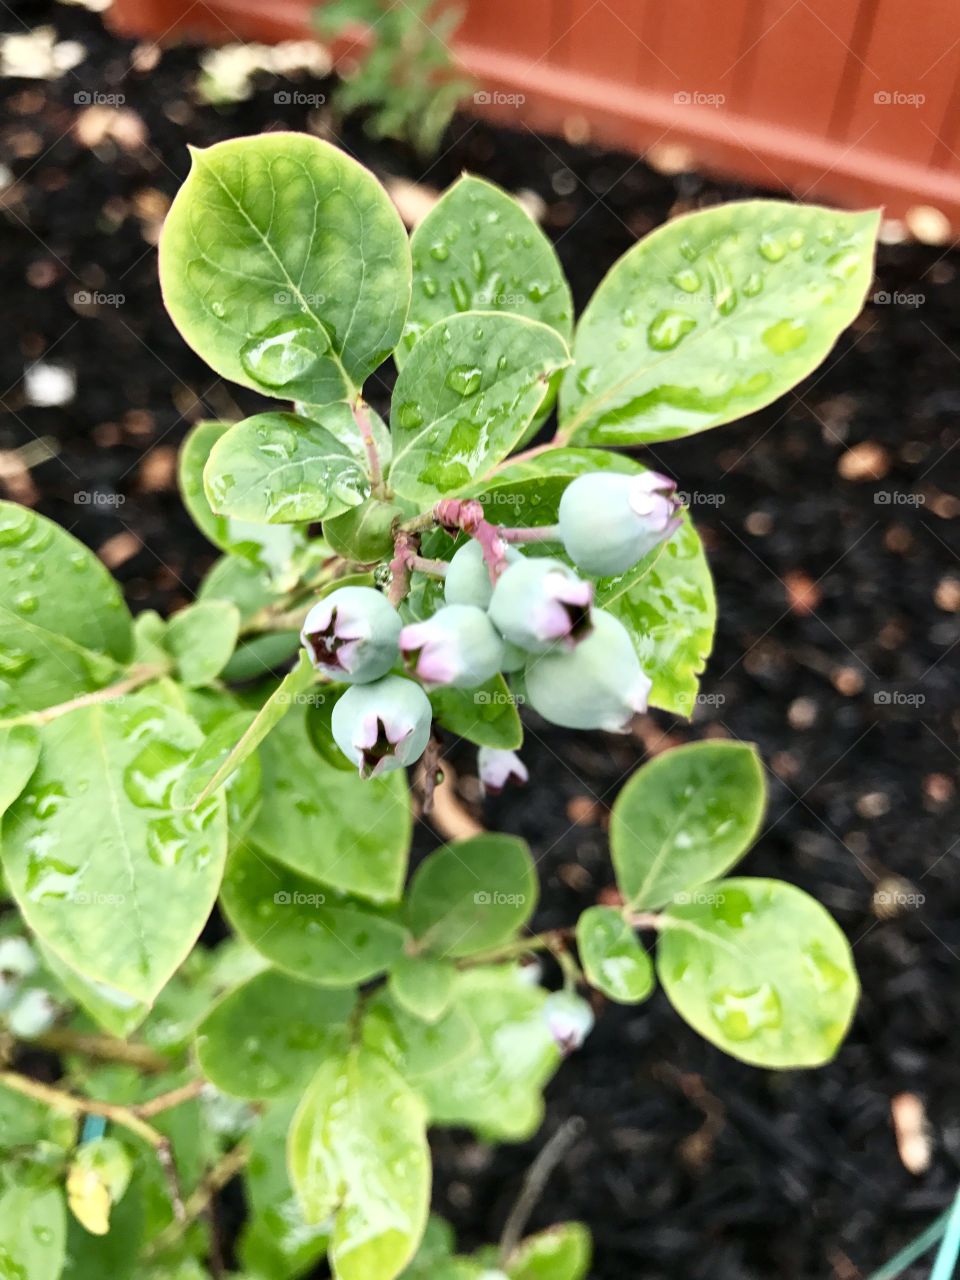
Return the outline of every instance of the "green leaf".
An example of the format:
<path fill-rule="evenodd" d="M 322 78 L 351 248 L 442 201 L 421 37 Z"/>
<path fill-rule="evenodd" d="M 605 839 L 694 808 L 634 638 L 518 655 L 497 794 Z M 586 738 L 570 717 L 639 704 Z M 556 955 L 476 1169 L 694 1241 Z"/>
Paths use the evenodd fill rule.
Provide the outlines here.
<path fill-rule="evenodd" d="M 621 790 L 613 806 L 610 825 L 611 853 L 620 892 L 631 909 L 654 909 L 722 874 L 744 855 L 759 831 L 765 804 L 764 770 L 753 745 L 728 741 L 706 741 L 679 747 L 661 754 L 638 770 Z"/>
<path fill-rule="evenodd" d="M 362 1048 L 322 1064 L 301 1103 L 289 1131 L 288 1164 L 308 1222 L 335 1215 L 330 1258 L 337 1280 L 392 1280 L 410 1260 L 426 1224 L 429 1205 L 431 1166 L 426 1137 L 426 1115 L 421 1101 L 382 1057 Z"/>
<path fill-rule="evenodd" d="M 502 675 L 497 675 L 474 689 L 438 688 L 431 691 L 429 696 L 436 720 L 446 730 L 477 745 L 503 749 L 517 749 L 522 745 L 523 731 L 516 700 Z"/>
<path fill-rule="evenodd" d="M 848 942 L 834 920 L 818 902 L 792 885 L 769 879 L 737 878 L 716 882 L 690 902 L 669 906 L 658 945 L 657 970 L 664 990 L 679 1014 L 702 1036 L 731 1055 L 753 1065 L 772 1068 L 815 1067 L 833 1058 L 848 1028 L 858 1000 L 859 986 Z"/>
<path fill-rule="evenodd" d="M 406 872 L 412 825 L 409 794 L 403 770 L 368 780 L 330 765 L 315 752 L 306 733 L 304 707 L 299 703 L 263 744 L 260 753 L 263 776 L 263 803 L 249 838 L 271 857 L 310 878 L 343 891 L 378 902 L 393 901 L 400 896 Z"/>
<path fill-rule="evenodd" d="M 597 587 L 596 602 L 624 623 L 637 650 L 643 670 L 654 683 L 649 698 L 651 705 L 689 718 L 693 712 L 700 684 L 699 679 L 712 648 L 717 612 L 713 582 L 702 542 L 689 516 L 685 514 L 679 528 L 667 542 L 655 548 L 629 572 L 617 578 L 600 580 Z"/>
<path fill-rule="evenodd" d="M 301 523 L 333 517 L 359 504 L 369 495 L 370 481 L 349 448 L 317 423 L 290 413 L 273 412 L 256 415 L 235 425 L 214 445 L 204 469 L 204 488 L 213 510 L 241 520 L 269 524 Z"/>
<path fill-rule="evenodd" d="M 455 994 L 456 1007 L 470 1018 L 479 1036 L 479 1046 L 452 1071 L 427 1076 L 418 1081 L 417 1090 L 427 1103 L 433 1123 L 470 1126 L 489 1139 L 516 1141 L 530 1137 L 540 1124 L 543 1112 L 542 1089 L 559 1064 L 559 1053 L 548 1030 L 543 1012 L 545 992 L 529 983 L 517 966 L 485 966 L 460 973 Z"/>
<path fill-rule="evenodd" d="M 41 946 L 45 966 L 62 985 L 67 992 L 92 1019 L 99 1026 L 115 1037 L 126 1039 L 143 1023 L 150 1011 L 149 1005 L 107 984 L 89 979 L 72 969 L 48 947 Z"/>
<path fill-rule="evenodd" d="M 569 342 L 573 329 L 573 304 L 569 288 L 553 246 L 519 202 L 494 184 L 466 174 L 451 186 L 417 227 L 411 238 L 415 289 L 398 357 L 402 363 L 420 335 L 433 323 L 467 310 L 508 312 L 545 323 Z"/>
<path fill-rule="evenodd" d="M 65 1266 L 62 1276 L 63 1280 L 124 1280 L 146 1280 L 139 1266 L 139 1256 L 144 1243 L 144 1216 L 143 1199 L 138 1187 L 133 1186 L 110 1211 L 110 1231 L 104 1236 L 92 1236 L 71 1216 L 68 1223 Z"/>
<path fill-rule="evenodd" d="M 436 1022 L 430 1023 L 407 1012 L 385 995 L 378 995 L 368 1005 L 362 1028 L 363 1043 L 389 1060 L 408 1083 L 417 1086 L 423 1079 L 448 1071 L 479 1048 L 479 1035 L 469 1016 L 461 1008 L 451 1007 Z"/>
<path fill-rule="evenodd" d="M 582 965 L 588 982 L 609 998 L 620 1003 L 638 1003 L 650 997 L 654 987 L 653 965 L 650 957 L 640 944 L 633 929 L 616 908 L 596 906 L 582 912 L 577 924 L 576 939 Z"/>
<path fill-rule="evenodd" d="M 10 716 L 49 707 L 102 687 L 119 674 L 118 665 L 128 662 L 133 652 L 132 621 L 119 589 L 101 562 L 80 542 L 51 521 L 16 503 L 0 501 L 0 715 Z"/>
<path fill-rule="evenodd" d="M 203 736 L 186 715 L 144 693 L 67 712 L 41 729 L 42 755 L 28 786 L 8 812 L 3 823 L 3 860 L 8 882 L 27 923 L 53 952 L 86 978 L 105 983 L 140 1000 L 150 1002 L 191 949 L 215 900 L 226 852 L 226 824 L 223 803 L 216 799 L 192 814 L 177 813 L 169 804 L 172 789 Z"/>
<path fill-rule="evenodd" d="M 457 971 L 452 963 L 426 954 L 413 956 L 402 954 L 391 968 L 388 981 L 388 989 L 394 1000 L 409 1013 L 430 1023 L 436 1022 L 446 1011 L 453 997 Z"/>
<path fill-rule="evenodd" d="M 569 358 L 566 344 L 556 331 L 538 322 L 500 313 L 466 312 L 432 326 L 417 343 L 401 370 L 394 392 L 391 414 L 394 449 L 390 485 L 401 495 L 427 504 L 439 495 L 458 491 L 509 454 L 542 403 L 550 375 L 565 365 Z"/>
<path fill-rule="evenodd" d="M 305 134 L 271 133 L 235 139 L 192 153 L 193 165 L 165 220 L 158 256 L 166 309 L 186 340 L 220 375 L 267 394 L 321 404 L 348 398 L 397 346 L 409 304 L 411 271 L 409 248 L 403 224 L 383 188 L 369 172 L 334 146 Z"/>
<path fill-rule="evenodd" d="M 5 1274 L 15 1280 L 57 1280 L 63 1269 L 65 1257 L 66 1217 L 62 1194 L 59 1189 L 22 1185 L 9 1187 L 0 1196 L 0 1258 Z"/>
<path fill-rule="evenodd" d="M 0 817 L 21 793 L 32 775 L 40 756 L 40 736 L 38 730 L 31 725 L 24 724 L 5 727 L 0 725 Z"/>
<path fill-rule="evenodd" d="M 370 909 L 264 857 L 245 843 L 230 856 L 222 891 L 223 907 L 236 931 L 278 968 L 318 986 L 339 987 L 355 985 L 387 970 L 401 952 L 405 936 L 402 927 Z"/>
<path fill-rule="evenodd" d="M 511 1255 L 506 1264 L 506 1275 L 512 1280 L 585 1280 L 588 1274 L 592 1253 L 591 1235 L 587 1227 L 579 1222 L 567 1222 L 549 1228 L 524 1240 Z"/>
<path fill-rule="evenodd" d="M 216 753 L 220 761 L 194 803 L 194 807 L 201 805 L 221 786 L 225 784 L 243 762 L 258 748 L 315 680 L 316 675 L 305 652 L 301 650 L 297 666 L 285 677 L 267 699 L 248 727 L 240 732 L 232 748 L 224 754 L 224 744 L 220 740 L 216 745 Z M 185 780 L 183 786 L 192 790 L 192 783 Z"/>
<path fill-rule="evenodd" d="M 189 688 L 210 684 L 221 672 L 231 657 L 236 646 L 240 623 L 240 613 L 235 605 L 222 601 L 211 600 L 190 605 L 177 613 L 168 624 L 164 638 L 165 645 L 174 660 L 177 675 L 180 681 Z"/>
<path fill-rule="evenodd" d="M 254 712 L 237 710 L 237 704 L 229 694 L 213 690 L 191 691 L 188 697 L 189 710 L 207 736 L 191 758 L 172 791 L 172 803 L 175 808 L 193 808 L 213 777 L 219 773 L 222 764 L 255 720 Z M 227 804 L 228 830 L 231 841 L 235 842 L 244 835 L 253 821 L 261 801 L 261 771 L 258 755 L 254 752 L 247 755 L 223 783 Z"/>
<path fill-rule="evenodd" d="M 564 378 L 560 395 L 560 437 L 569 443 L 632 444 L 683 437 L 737 419 L 774 401 L 818 366 L 861 309 L 871 278 L 880 210 L 848 214 L 822 207 L 767 200 L 728 203 L 672 220 L 639 242 L 611 268 L 580 320 L 574 345 L 574 364 Z"/>
<path fill-rule="evenodd" d="M 355 1001 L 353 991 L 318 991 L 317 987 L 267 969 L 228 993 L 205 1018 L 198 1029 L 196 1047 L 199 1065 L 205 1076 L 218 1089 L 230 1095 L 251 1099 L 273 1098 L 306 1084 L 319 1061 L 329 1053 L 345 1051 L 347 1044 L 347 1023 Z"/>
<path fill-rule="evenodd" d="M 239 1244 L 240 1259 L 251 1275 L 271 1280 L 291 1280 L 306 1273 L 327 1251 L 328 1233 L 324 1225 L 309 1225 L 304 1221 L 301 1207 L 291 1185 L 286 1162 L 286 1137 L 299 1097 L 287 1097 L 270 1105 L 260 1119 L 252 1139 L 252 1154 L 244 1174 L 245 1197 L 250 1210 Z"/>
<path fill-rule="evenodd" d="M 218 592 L 238 605 L 245 616 L 246 597 L 256 590 L 255 584 L 260 584 L 263 596 L 250 612 L 275 598 L 269 582 L 276 582 L 278 591 L 293 585 L 296 579 L 295 565 L 307 546 L 306 531 L 286 525 L 269 525 L 238 520 L 213 512 L 204 487 L 204 469 L 214 445 L 231 429 L 231 423 L 200 422 L 190 430 L 181 447 L 178 464 L 179 487 L 184 504 L 197 526 L 214 545 L 230 554 L 230 559 L 217 562 L 200 589 L 200 597 Z M 234 558 L 247 573 L 245 582 L 239 570 L 229 571 L 223 567 L 232 563 Z"/>
<path fill-rule="evenodd" d="M 485 834 L 447 845 L 429 855 L 419 866 L 412 882 L 406 904 L 406 919 L 421 947 L 449 959 L 477 954 L 493 949 L 512 938 L 531 916 L 536 905 L 538 886 L 535 868 L 527 844 L 516 837 L 494 834 Z"/>

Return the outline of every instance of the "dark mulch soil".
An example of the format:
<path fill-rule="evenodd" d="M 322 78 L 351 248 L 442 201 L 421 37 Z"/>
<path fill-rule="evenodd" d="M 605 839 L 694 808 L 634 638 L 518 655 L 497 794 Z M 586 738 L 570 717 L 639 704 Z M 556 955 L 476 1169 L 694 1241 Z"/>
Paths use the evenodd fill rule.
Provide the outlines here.
<path fill-rule="evenodd" d="M 542 862 L 541 926 L 569 923 L 612 881 L 602 819 L 622 780 L 650 748 L 711 733 L 756 740 L 771 770 L 768 827 L 744 869 L 791 879 L 826 902 L 853 940 L 865 992 L 853 1032 L 836 1062 L 820 1072 L 767 1074 L 734 1063 L 689 1032 L 659 995 L 640 1009 L 604 1008 L 593 1036 L 550 1085 L 545 1133 L 527 1145 L 489 1150 L 461 1133 L 437 1137 L 437 1209 L 453 1218 L 465 1245 L 495 1238 L 532 1155 L 564 1116 L 583 1115 L 588 1134 L 554 1176 L 533 1224 L 578 1216 L 595 1232 L 597 1280 L 816 1280 L 867 1275 L 943 1208 L 957 1183 L 960 1019 L 960 843 L 957 847 L 957 641 L 960 636 L 960 573 L 957 562 L 960 287 L 955 253 L 903 244 L 881 250 L 878 289 L 924 299 L 870 306 L 821 370 L 798 391 L 747 422 L 652 451 L 689 493 L 710 551 L 721 606 L 717 641 L 694 726 L 651 717 L 633 739 L 574 738 L 536 726 L 526 750 L 534 785 L 488 805 L 488 824 L 526 835 Z M 151 71 L 130 70 L 131 45 L 106 35 L 95 16 L 39 1 L 4 10 L 5 30 L 47 22 L 88 46 L 86 61 L 55 84 L 0 80 L 2 158 L 18 181 L 1 193 L 0 292 L 2 311 L 0 449 L 51 436 L 60 454 L 34 470 L 37 506 L 114 562 L 133 606 L 169 609 L 188 601 L 214 554 L 193 529 L 170 481 L 175 449 L 192 420 L 255 411 L 257 397 L 217 381 L 181 342 L 161 307 L 152 239 L 158 218 L 187 170 L 186 146 L 266 129 L 322 127 L 308 108 L 275 106 L 269 76 L 248 103 L 218 110 L 194 104 L 195 50 L 171 50 Z M 442 157 L 429 166 L 348 126 L 340 140 L 375 170 L 445 186 L 464 168 L 544 197 L 547 221 L 581 305 L 617 256 L 674 210 L 744 194 L 691 173 L 667 178 L 630 157 L 458 120 Z M 146 126 L 142 146 L 82 145 L 72 132 L 82 92 L 121 93 Z M 931 1169 L 916 1177 L 901 1164 L 891 1122 L 891 1099 L 907 1090 L 924 1099 L 934 1137 Z M 75 400 L 60 409 L 25 404 L 22 371 L 40 356 L 73 367 L 79 380 Z M 920 906 L 878 920 L 872 894 L 894 875 Z M 124 297 L 89 309 L 74 297 L 80 290 Z M 881 480 L 854 478 L 864 464 L 886 471 Z"/>

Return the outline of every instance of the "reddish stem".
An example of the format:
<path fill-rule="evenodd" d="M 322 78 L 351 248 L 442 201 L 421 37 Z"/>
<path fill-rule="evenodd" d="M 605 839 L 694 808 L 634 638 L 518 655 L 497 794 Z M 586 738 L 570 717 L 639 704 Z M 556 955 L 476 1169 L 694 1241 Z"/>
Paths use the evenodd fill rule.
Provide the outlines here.
<path fill-rule="evenodd" d="M 494 584 L 507 565 L 506 555 L 507 543 L 501 535 L 500 528 L 486 520 L 482 503 L 475 499 L 443 499 L 434 507 L 434 515 L 438 524 L 452 534 L 461 531 L 476 539 L 481 546 L 484 560 L 487 565 L 491 580 Z"/>

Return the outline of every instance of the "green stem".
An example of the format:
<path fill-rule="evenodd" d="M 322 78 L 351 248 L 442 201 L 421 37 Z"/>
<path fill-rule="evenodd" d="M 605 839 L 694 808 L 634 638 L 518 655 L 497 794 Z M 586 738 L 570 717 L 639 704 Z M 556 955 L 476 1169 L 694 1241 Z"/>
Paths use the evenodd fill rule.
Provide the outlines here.
<path fill-rule="evenodd" d="M 146 1073 L 158 1073 L 171 1069 L 171 1059 L 142 1044 L 130 1043 L 105 1036 L 79 1033 L 66 1028 L 54 1028 L 26 1042 L 54 1053 L 74 1053 L 97 1061 L 122 1063 L 131 1065 Z"/>
<path fill-rule="evenodd" d="M 913 1241 L 901 1250 L 881 1268 L 870 1275 L 867 1280 L 897 1280 L 910 1265 L 929 1251 L 944 1235 L 953 1210 L 952 1205 L 938 1217 Z"/>
<path fill-rule="evenodd" d="M 244 1140 L 226 1153 L 210 1170 L 200 1184 L 188 1198 L 178 1219 L 163 1230 L 148 1247 L 144 1255 L 147 1260 L 155 1258 L 178 1241 L 188 1225 L 199 1217 L 207 1210 L 216 1194 L 246 1166 L 252 1156 L 252 1144 Z"/>

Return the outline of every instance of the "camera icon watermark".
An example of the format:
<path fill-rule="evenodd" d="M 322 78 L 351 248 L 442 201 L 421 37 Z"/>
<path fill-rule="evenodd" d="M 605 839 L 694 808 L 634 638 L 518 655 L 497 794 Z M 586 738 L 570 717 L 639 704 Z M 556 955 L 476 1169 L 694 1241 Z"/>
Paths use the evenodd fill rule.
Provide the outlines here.
<path fill-rule="evenodd" d="M 881 490 L 874 493 L 873 500 L 875 505 L 909 506 L 918 507 L 924 505 L 926 501 L 925 495 L 916 493 L 893 490 Z"/>
<path fill-rule="evenodd" d="M 492 91 L 480 90 L 473 94 L 473 101 L 475 105 L 510 106 L 514 107 L 521 106 L 526 102 L 526 95 L 519 93 L 507 93 L 499 91 Z"/>
<path fill-rule="evenodd" d="M 482 890 L 474 893 L 473 898 L 474 904 L 480 906 L 507 906 L 523 905 L 527 902 L 526 896 L 522 894 L 510 894 L 499 891 L 486 891 Z"/>
<path fill-rule="evenodd" d="M 127 498 L 124 494 L 104 492 L 95 490 L 91 491 L 82 490 L 73 492 L 73 501 L 75 505 L 90 506 L 100 508 L 119 508 L 125 504 Z"/>
<path fill-rule="evenodd" d="M 327 295 L 318 293 L 312 294 L 295 293 L 289 290 L 278 290 L 273 296 L 274 304 L 281 306 L 295 305 L 302 310 L 322 307 L 327 301 Z"/>
<path fill-rule="evenodd" d="M 278 906 L 285 905 L 318 907 L 324 905 L 326 901 L 325 895 L 321 893 L 308 893 L 301 891 L 293 891 L 279 890 L 273 896 L 273 903 Z"/>
<path fill-rule="evenodd" d="M 95 891 L 82 891 L 71 895 L 69 901 L 74 905 L 82 906 L 91 905 L 101 907 L 105 906 L 110 907 L 124 906 L 127 897 L 121 893 L 106 893 Z"/>
<path fill-rule="evenodd" d="M 480 689 L 473 696 L 474 704 L 485 705 L 505 705 L 522 706 L 526 700 L 524 695 L 501 689 Z"/>
<path fill-rule="evenodd" d="M 690 905 L 714 907 L 724 905 L 727 896 L 721 891 L 710 892 L 697 890 L 695 891 L 682 891 L 674 895 L 673 903 L 679 905 Z"/>
<path fill-rule="evenodd" d="M 922 707 L 926 701 L 926 695 L 919 693 L 912 693 L 894 689 L 884 689 L 873 692 L 873 704 L 880 706 L 887 706 L 917 708 Z"/>
<path fill-rule="evenodd" d="M 917 292 L 893 291 L 880 290 L 873 294 L 871 300 L 876 305 L 892 305 L 904 307 L 911 309 L 916 309 L 925 304 L 926 300 L 925 294 Z"/>
<path fill-rule="evenodd" d="M 706 491 L 684 491 L 676 493 L 678 499 L 685 507 L 698 506 L 710 506 L 719 507 L 725 504 L 727 496 L 723 493 Z"/>

